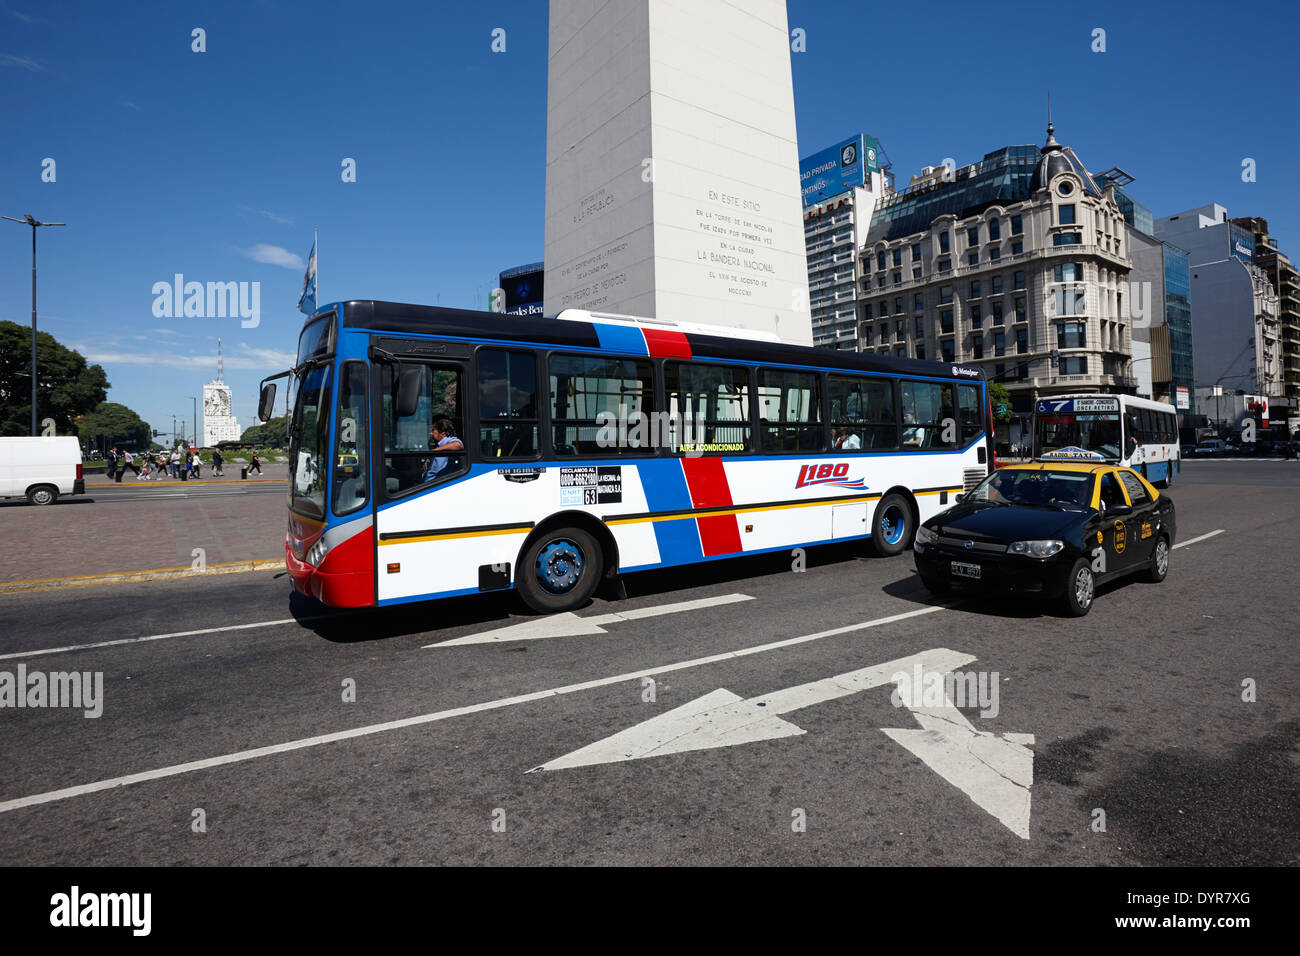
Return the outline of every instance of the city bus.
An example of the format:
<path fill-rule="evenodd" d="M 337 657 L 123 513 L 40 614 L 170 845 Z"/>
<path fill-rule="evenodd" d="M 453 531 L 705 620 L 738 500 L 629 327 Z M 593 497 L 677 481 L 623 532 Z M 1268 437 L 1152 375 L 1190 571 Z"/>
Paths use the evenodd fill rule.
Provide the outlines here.
<path fill-rule="evenodd" d="M 1181 453 L 1177 411 L 1173 405 L 1127 395 L 1093 393 L 1042 398 L 1035 403 L 1032 456 L 1037 459 L 1070 458 L 1114 462 L 1137 471 L 1148 481 L 1169 487 L 1181 470 Z"/>
<path fill-rule="evenodd" d="M 508 315 L 374 301 L 346 301 L 323 307 L 303 324 L 294 368 L 263 380 L 258 402 L 262 421 L 273 415 L 277 379 L 287 378 L 289 454 L 287 566 L 296 589 L 334 607 L 378 606 L 513 589 L 536 612 L 564 611 L 583 605 L 602 580 L 638 571 L 843 541 L 867 541 L 883 556 L 910 548 L 915 528 L 986 476 L 993 462 L 986 381 L 976 367 L 802 347 L 735 330 L 565 309 L 554 317 Z"/>

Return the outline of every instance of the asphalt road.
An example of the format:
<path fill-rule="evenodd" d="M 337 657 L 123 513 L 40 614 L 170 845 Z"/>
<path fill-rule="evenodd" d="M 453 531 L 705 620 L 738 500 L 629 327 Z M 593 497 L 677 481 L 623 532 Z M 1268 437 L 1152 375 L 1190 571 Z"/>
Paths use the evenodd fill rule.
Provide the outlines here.
<path fill-rule="evenodd" d="M 283 574 L 246 574 L 0 597 L 0 670 L 103 672 L 103 716 L 89 719 L 76 709 L 0 710 L 0 861 L 25 864 L 579 863 L 634 864 L 1294 864 L 1300 861 L 1300 721 L 1293 556 L 1300 525 L 1300 462 L 1191 462 L 1174 490 L 1181 542 L 1217 533 L 1175 551 L 1165 583 L 1126 582 L 1103 589 L 1090 616 L 1069 620 L 1033 603 L 961 601 L 945 609 L 918 585 L 909 555 L 880 560 L 843 547 L 812 549 L 798 574 L 788 556 L 769 556 L 628 577 L 626 600 L 596 599 L 577 619 L 621 614 L 596 633 L 426 648 L 520 623 L 539 625 L 508 596 L 482 596 L 379 612 L 333 613 L 291 594 Z M 917 714 L 892 704 L 888 683 L 818 681 L 945 648 L 975 659 L 961 668 L 998 686 L 997 715 L 962 708 L 974 734 L 1032 734 L 1032 787 L 1018 789 L 1010 774 L 985 770 L 982 799 L 1028 797 L 1027 840 L 1013 830 L 1014 811 L 987 809 L 899 741 L 928 753 Z M 751 702 L 752 716 L 705 749 L 528 772 L 710 694 L 715 721 L 687 720 L 695 739 L 725 724 L 721 689 Z M 690 601 L 699 606 L 641 618 L 631 612 Z M 995 747 L 1017 747 L 1015 736 L 981 738 Z M 640 745 L 624 738 L 609 748 L 614 756 Z M 131 642 L 69 651 L 59 648 L 117 640 Z M 1257 700 L 1242 701 L 1245 680 L 1255 682 Z M 978 772 L 947 770 L 967 785 Z M 67 792 L 107 780 L 113 787 Z"/>

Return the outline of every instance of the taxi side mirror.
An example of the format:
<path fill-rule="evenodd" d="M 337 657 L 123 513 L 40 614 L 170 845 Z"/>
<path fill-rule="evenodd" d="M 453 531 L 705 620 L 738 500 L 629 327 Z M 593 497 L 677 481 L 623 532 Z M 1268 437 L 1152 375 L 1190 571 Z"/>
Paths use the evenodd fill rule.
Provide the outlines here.
<path fill-rule="evenodd" d="M 955 502 L 961 502 L 965 497 L 965 493 L 960 493 L 955 496 Z"/>

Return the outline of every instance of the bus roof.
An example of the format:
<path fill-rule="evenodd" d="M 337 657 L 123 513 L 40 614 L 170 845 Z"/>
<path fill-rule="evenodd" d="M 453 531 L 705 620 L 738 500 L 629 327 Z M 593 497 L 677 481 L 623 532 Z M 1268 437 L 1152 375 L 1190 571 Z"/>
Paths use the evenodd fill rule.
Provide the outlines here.
<path fill-rule="evenodd" d="M 615 353 L 806 366 L 893 375 L 912 375 L 977 382 L 985 379 L 980 367 L 815 348 L 785 343 L 760 332 L 751 336 L 738 330 L 569 310 L 557 316 L 517 315 L 370 300 L 351 300 L 322 307 L 309 321 L 326 313 L 341 310 L 341 328 L 380 332 L 522 342 L 555 347 L 601 349 Z"/>

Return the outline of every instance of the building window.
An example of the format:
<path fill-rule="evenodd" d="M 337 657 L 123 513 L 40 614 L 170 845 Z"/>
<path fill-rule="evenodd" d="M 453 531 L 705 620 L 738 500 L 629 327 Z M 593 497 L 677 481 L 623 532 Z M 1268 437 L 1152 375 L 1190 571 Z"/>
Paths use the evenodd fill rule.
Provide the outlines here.
<path fill-rule="evenodd" d="M 1023 242 L 1018 240 L 1012 243 L 1012 255 L 1019 255 L 1023 254 Z"/>
<path fill-rule="evenodd" d="M 1056 282 L 1084 281 L 1083 267 L 1082 263 L 1065 263 L 1054 266 L 1054 277 Z"/>
<path fill-rule="evenodd" d="M 993 276 L 991 279 L 991 294 L 998 294 L 1002 293 L 1002 276 Z"/>
<path fill-rule="evenodd" d="M 906 347 L 900 345 L 895 348 L 895 353 L 894 353 L 896 357 L 905 357 L 906 353 Z"/>
<path fill-rule="evenodd" d="M 895 298 L 894 307 L 894 314 L 901 314 L 904 312 L 903 305 L 903 298 L 900 296 Z"/>
<path fill-rule="evenodd" d="M 912 274 L 913 280 L 919 280 L 921 277 L 921 270 L 919 266 L 913 267 Z"/>
<path fill-rule="evenodd" d="M 884 270 L 886 267 L 886 254 L 883 250 L 877 253 L 877 270 Z"/>
<path fill-rule="evenodd" d="M 1026 301 L 1025 297 L 1017 297 L 1014 304 L 1015 312 L 1015 321 L 1019 323 L 1027 321 L 1026 305 Z"/>
<path fill-rule="evenodd" d="M 995 365 L 994 374 L 994 381 L 1000 381 L 1005 379 L 1005 364 L 1000 364 Z"/>
<path fill-rule="evenodd" d="M 921 243 L 916 243 L 911 246 L 911 258 L 914 263 L 919 263 L 921 260 Z"/>
<path fill-rule="evenodd" d="M 997 331 L 994 335 L 994 354 L 997 356 L 1003 356 L 1005 353 L 1005 333 L 1001 331 Z"/>
<path fill-rule="evenodd" d="M 901 271 L 895 271 L 892 275 L 892 281 L 896 284 L 902 283 L 902 275 Z"/>
<path fill-rule="evenodd" d="M 864 325 L 862 331 L 863 345 L 868 346 L 873 345 L 872 336 L 873 338 L 873 327 L 870 325 Z"/>
<path fill-rule="evenodd" d="M 877 277 L 877 289 L 883 289 L 885 285 L 885 278 L 883 274 Z"/>
<path fill-rule="evenodd" d="M 979 262 L 979 256 L 978 252 L 972 252 L 968 254 L 968 266 L 977 266 Z"/>
<path fill-rule="evenodd" d="M 950 252 L 950 234 L 945 230 L 939 234 L 939 249 L 940 253 L 946 253 Z"/>
<path fill-rule="evenodd" d="M 1061 316 L 1086 314 L 1086 291 L 1082 288 L 1057 289 L 1054 296 L 1057 315 Z"/>
<path fill-rule="evenodd" d="M 953 299 L 953 287 L 950 285 L 946 285 L 939 288 L 939 299 L 940 303 L 945 304 L 951 303 Z"/>
<path fill-rule="evenodd" d="M 992 324 L 996 326 L 1004 325 L 1003 306 L 1001 302 L 997 302 L 992 305 Z"/>
<path fill-rule="evenodd" d="M 952 334 L 954 330 L 953 323 L 953 312 L 950 310 L 945 310 L 940 313 L 940 332 L 945 335 Z"/>
<path fill-rule="evenodd" d="M 1086 348 L 1086 324 L 1082 322 L 1068 322 L 1059 324 L 1057 328 L 1058 336 L 1058 349 Z"/>
<path fill-rule="evenodd" d="M 1089 373 L 1088 364 L 1088 356 L 1076 356 L 1062 357 L 1060 360 L 1060 373 L 1063 375 L 1085 375 Z"/>
<path fill-rule="evenodd" d="M 984 356 L 983 336 L 981 332 L 972 337 L 972 356 L 976 359 L 982 359 Z"/>
<path fill-rule="evenodd" d="M 1011 218 L 1011 235 L 1023 235 L 1022 219 L 1021 215 L 1013 215 Z"/>
<path fill-rule="evenodd" d="M 1014 272 L 1013 279 L 1013 287 L 1016 289 L 1025 289 L 1025 274 L 1023 270 L 1018 270 Z"/>
<path fill-rule="evenodd" d="M 914 321 L 914 330 L 916 338 L 920 339 L 924 337 L 924 317 L 917 317 Z"/>
<path fill-rule="evenodd" d="M 873 305 L 870 303 L 866 303 L 865 308 L 865 318 L 870 321 L 873 317 Z"/>
<path fill-rule="evenodd" d="M 1057 246 L 1074 245 L 1081 244 L 1081 234 L 1077 233 L 1056 233 L 1053 237 L 1053 244 Z"/>
<path fill-rule="evenodd" d="M 949 259 L 942 259 L 937 263 L 938 271 L 942 273 L 950 271 L 951 263 Z"/>
<path fill-rule="evenodd" d="M 880 323 L 879 330 L 880 341 L 882 345 L 889 343 L 889 329 L 887 323 Z"/>
<path fill-rule="evenodd" d="M 900 247 L 892 250 L 892 263 L 894 267 L 900 267 L 902 259 L 902 249 Z"/>
<path fill-rule="evenodd" d="M 980 329 L 982 326 L 982 311 L 980 305 L 972 305 L 970 311 L 970 320 L 972 329 Z"/>
<path fill-rule="evenodd" d="M 895 324 L 895 340 L 899 342 L 906 342 L 906 335 L 905 322 L 902 320 L 897 320 Z"/>
<path fill-rule="evenodd" d="M 968 245 L 972 247 L 979 245 L 979 230 L 977 225 L 976 227 L 972 227 L 967 230 L 968 241 Z"/>
<path fill-rule="evenodd" d="M 980 280 L 971 280 L 970 285 L 970 298 L 979 298 L 981 295 Z"/>
<path fill-rule="evenodd" d="M 1015 330 L 1016 340 L 1016 350 L 1018 354 L 1024 354 L 1029 351 L 1028 344 L 1028 330 L 1022 327 Z"/>
<path fill-rule="evenodd" d="M 955 359 L 955 347 L 954 340 L 950 339 L 945 339 L 940 342 L 942 361 L 947 362 L 953 362 Z"/>
<path fill-rule="evenodd" d="M 989 220 L 988 227 L 990 241 L 996 241 L 1000 240 L 1000 220 L 996 218 Z"/>
<path fill-rule="evenodd" d="M 1075 216 L 1075 212 L 1076 208 L 1074 204 L 1062 204 L 1058 206 L 1058 225 L 1074 225 L 1076 221 Z"/>
<path fill-rule="evenodd" d="M 922 311 L 924 307 L 923 300 L 923 294 L 918 292 L 914 294 L 914 311 Z"/>
<path fill-rule="evenodd" d="M 999 261 L 1001 257 L 1001 251 L 999 247 L 994 247 L 989 250 L 989 257 L 990 261 Z"/>

